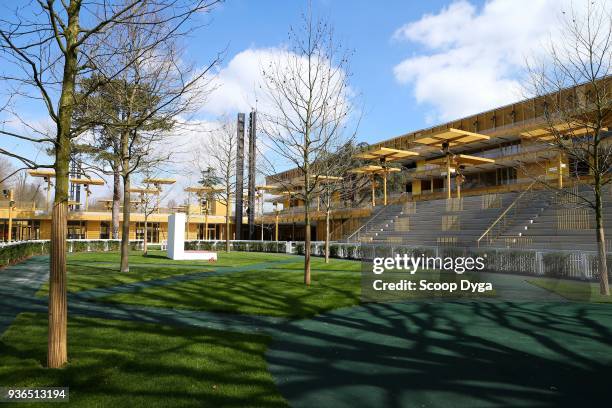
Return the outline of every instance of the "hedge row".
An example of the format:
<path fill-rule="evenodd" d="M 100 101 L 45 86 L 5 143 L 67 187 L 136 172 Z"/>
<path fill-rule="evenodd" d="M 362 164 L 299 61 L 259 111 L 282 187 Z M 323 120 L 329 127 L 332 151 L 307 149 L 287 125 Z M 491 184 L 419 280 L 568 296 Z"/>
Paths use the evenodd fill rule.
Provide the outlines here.
<path fill-rule="evenodd" d="M 287 253 L 287 242 L 281 241 L 230 241 L 230 250 L 233 251 L 255 252 L 278 253 Z M 208 250 L 223 251 L 225 248 L 226 242 L 222 240 L 209 241 L 197 240 L 190 241 L 185 241 L 185 250 Z"/>
<path fill-rule="evenodd" d="M 578 251 L 559 251 L 513 250 L 486 248 L 420 247 L 409 247 L 398 245 L 349 244 L 331 242 L 330 247 L 330 256 L 334 258 L 358 260 L 379 257 L 392 257 L 398 254 L 405 254 L 416 257 L 482 257 L 486 259 L 486 271 L 576 279 L 597 280 L 599 275 L 597 254 Z M 43 240 L 0 245 L 0 267 L 18 262 L 31 256 L 49 254 L 49 241 Z M 304 254 L 304 242 L 244 241 L 230 241 L 230 251 Z M 120 240 L 67 240 L 67 252 L 94 252 L 117 251 L 120 247 Z M 225 241 L 185 241 L 185 250 L 211 250 L 222 251 L 225 247 Z M 316 256 L 324 256 L 324 242 L 317 241 L 311 243 L 311 255 Z M 142 241 L 134 241 L 130 243 L 131 249 L 142 249 Z M 609 275 L 612 270 L 612 255 L 608 255 Z M 150 249 L 159 248 L 159 244 L 149 244 Z"/>
<path fill-rule="evenodd" d="M 36 241 L 23 241 L 0 245 L 0 267 L 17 263 L 32 256 L 45 255 L 49 254 L 49 240 L 38 240 Z M 95 252 L 118 251 L 120 248 L 120 240 L 67 240 L 67 252 Z M 142 241 L 132 241 L 130 244 L 131 249 L 142 249 Z"/>
<path fill-rule="evenodd" d="M 49 241 L 31 241 L 29 242 L 23 242 L 11 244 L 7 244 L 0 246 L 0 267 L 17 263 L 32 256 L 43 255 L 49 253 Z"/>
<path fill-rule="evenodd" d="M 360 244 L 348 244 L 331 242 L 329 247 L 330 257 L 334 258 L 358 260 L 362 258 L 361 248 Z M 325 256 L 325 242 L 315 241 L 317 242 L 311 242 L 311 254 L 314 256 Z M 305 255 L 305 247 L 304 242 L 296 242 L 294 248 L 293 252 L 299 255 Z"/>

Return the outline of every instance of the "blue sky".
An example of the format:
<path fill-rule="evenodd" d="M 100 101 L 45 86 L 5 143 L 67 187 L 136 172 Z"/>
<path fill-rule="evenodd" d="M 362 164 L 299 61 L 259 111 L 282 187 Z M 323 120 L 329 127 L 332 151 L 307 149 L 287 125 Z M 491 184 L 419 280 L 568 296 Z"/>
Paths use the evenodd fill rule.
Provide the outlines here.
<path fill-rule="evenodd" d="M 419 53 L 419 45 L 393 40 L 393 33 L 406 22 L 418 20 L 424 13 L 435 13 L 445 6 L 445 1 L 387 1 L 378 5 L 373 1 L 325 0 L 313 0 L 313 10 L 333 24 L 337 35 L 346 47 L 355 50 L 350 63 L 352 73 L 351 84 L 360 94 L 360 102 L 365 112 L 359 130 L 359 139 L 370 142 L 394 136 L 426 125 L 427 106 L 417 105 L 409 87 L 400 84 L 394 79 L 393 69 L 404 57 Z M 208 56 L 227 45 L 225 60 L 226 64 L 235 55 L 246 49 L 278 47 L 287 42 L 287 35 L 290 25 L 299 23 L 300 14 L 306 7 L 306 1 L 242 0 L 230 0 L 214 12 L 210 26 L 200 31 L 189 49 L 190 57 Z"/>
<path fill-rule="evenodd" d="M 350 64 L 350 86 L 358 93 L 357 106 L 363 113 L 357 136 L 358 141 L 376 142 L 520 100 L 526 95 L 521 89 L 527 59 L 542 56 L 545 44 L 563 39 L 557 34 L 562 14 L 572 4 L 580 11 L 589 0 L 476 0 L 428 1 L 388 0 L 381 2 L 366 0 L 312 0 L 313 13 L 327 20 L 334 26 L 336 37 L 347 48 L 354 50 Z M 199 110 L 196 118 L 211 122 L 217 121 L 221 115 L 235 116 L 237 112 L 246 112 L 255 104 L 257 84 L 262 82 L 261 67 L 272 58 L 278 57 L 286 46 L 290 27 L 298 24 L 308 4 L 307 0 L 227 0 L 204 19 L 209 23 L 184 41 L 185 52 L 184 59 L 198 66 L 205 66 L 220 50 L 225 50 L 224 58 L 218 69 L 214 80 L 218 87 Z M 30 124 L 52 128 L 42 108 L 24 104 L 20 113 Z M 20 153 L 31 152 L 31 147 L 1 135 L 0 147 Z M 180 135 L 189 142 L 206 131 Z M 12 0 L 1 4 L 0 10 L 25 1 Z M 612 0 L 597 0 L 604 3 L 612 8 Z"/>
<path fill-rule="evenodd" d="M 391 0 L 379 3 L 365 0 L 311 0 L 314 13 L 328 20 L 334 26 L 337 37 L 346 47 L 355 50 L 351 62 L 351 85 L 360 95 L 358 103 L 364 114 L 358 132 L 358 141 L 375 142 L 519 100 L 525 95 L 520 86 L 526 60 L 542 50 L 542 45 L 550 40 L 559 22 L 559 17 L 570 1 L 546 0 L 505 0 L 409 1 Z M 219 78 L 220 90 L 203 109 L 209 118 L 222 112 L 233 115 L 237 110 L 247 110 L 253 99 L 242 104 L 237 102 L 237 89 L 241 90 L 244 99 L 249 99 L 256 76 L 258 61 L 265 60 L 267 51 L 286 46 L 289 27 L 300 22 L 300 15 L 307 7 L 307 1 L 230 0 L 213 12 L 210 24 L 189 41 L 188 56 L 202 64 L 219 49 L 227 47 Z"/>

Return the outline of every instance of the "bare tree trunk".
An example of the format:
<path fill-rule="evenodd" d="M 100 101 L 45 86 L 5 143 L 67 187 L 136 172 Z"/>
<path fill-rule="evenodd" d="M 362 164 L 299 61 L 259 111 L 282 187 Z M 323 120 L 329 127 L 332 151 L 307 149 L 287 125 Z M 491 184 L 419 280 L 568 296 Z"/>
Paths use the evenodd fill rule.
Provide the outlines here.
<path fill-rule="evenodd" d="M 66 254 L 67 207 L 68 195 L 68 160 L 66 156 L 56 161 L 56 192 L 52 213 L 51 248 L 51 263 L 49 281 L 48 316 L 48 359 L 47 363 L 49 368 L 61 368 L 67 361 L 67 299 Z M 58 148 L 58 156 L 66 149 Z"/>
<path fill-rule="evenodd" d="M 129 272 L 129 244 L 130 210 L 130 179 L 129 175 L 123 175 L 123 215 L 122 226 L 121 249 L 121 255 L 120 272 Z"/>
<path fill-rule="evenodd" d="M 304 270 L 304 283 L 308 286 L 310 286 L 311 282 L 311 229 L 310 227 L 311 223 L 309 211 L 309 206 L 308 199 L 306 199 L 305 204 L 305 234 L 304 251 L 305 255 Z"/>
<path fill-rule="evenodd" d="M 597 242 L 599 262 L 600 282 L 600 294 L 608 296 L 610 295 L 609 281 L 607 269 L 607 258 L 605 243 L 605 235 L 603 222 L 601 190 L 600 182 L 599 178 L 596 178 L 595 193 L 595 212 L 596 224 Z"/>
<path fill-rule="evenodd" d="M 143 255 L 145 256 L 147 255 L 147 251 L 148 233 L 148 218 L 145 213 L 144 224 L 144 230 L 143 249 Z"/>
<path fill-rule="evenodd" d="M 66 42 L 65 63 L 63 72 L 62 89 L 59 104 L 57 127 L 57 141 L 55 151 L 55 164 L 56 182 L 54 203 L 52 213 L 52 219 L 48 311 L 48 349 L 47 364 L 49 368 L 59 368 L 67 363 L 67 322 L 68 318 L 67 305 L 66 243 L 68 191 L 69 185 L 69 164 L 71 156 L 71 142 L 70 137 L 72 116 L 74 109 L 74 95 L 78 60 L 77 47 L 73 46 L 78 39 L 80 3 L 76 2 L 70 4 L 68 12 L 69 16 L 68 25 L 65 31 Z"/>
<path fill-rule="evenodd" d="M 119 239 L 119 221 L 121 193 L 121 181 L 120 169 L 118 161 L 115 161 L 113 171 L 113 191 L 112 214 L 112 239 Z"/>
<path fill-rule="evenodd" d="M 330 249 L 330 211 L 329 206 L 328 204 L 326 211 L 326 220 L 325 241 L 325 263 L 329 263 Z"/>

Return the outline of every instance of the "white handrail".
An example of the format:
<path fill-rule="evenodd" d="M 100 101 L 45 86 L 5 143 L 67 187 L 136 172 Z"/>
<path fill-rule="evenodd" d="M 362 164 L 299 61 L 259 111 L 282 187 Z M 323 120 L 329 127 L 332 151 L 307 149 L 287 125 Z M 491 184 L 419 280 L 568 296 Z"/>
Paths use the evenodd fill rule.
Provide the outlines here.
<path fill-rule="evenodd" d="M 479 246 L 481 241 L 492 229 L 496 225 L 503 219 L 506 215 L 522 198 L 528 191 L 530 191 L 533 186 L 537 180 L 534 180 L 524 191 L 520 193 L 518 197 L 509 205 L 483 233 L 477 240 L 477 246 Z"/>
<path fill-rule="evenodd" d="M 361 226 L 359 228 L 346 238 L 346 241 L 350 241 L 353 237 L 361 232 L 361 230 L 367 226 L 373 221 L 381 214 L 383 213 L 385 209 L 389 208 L 389 206 L 383 206 L 380 210 Z"/>

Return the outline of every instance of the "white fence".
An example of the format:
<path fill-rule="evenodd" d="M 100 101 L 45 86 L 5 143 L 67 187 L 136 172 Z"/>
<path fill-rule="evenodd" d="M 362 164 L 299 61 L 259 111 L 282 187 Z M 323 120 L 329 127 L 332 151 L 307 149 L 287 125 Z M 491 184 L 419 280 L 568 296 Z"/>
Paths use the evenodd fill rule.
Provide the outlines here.
<path fill-rule="evenodd" d="M 393 257 L 397 254 L 413 256 L 448 257 L 484 257 L 487 271 L 588 280 L 595 280 L 599 277 L 597 253 L 589 251 L 540 250 L 493 248 L 467 248 L 443 246 L 435 247 L 414 247 L 390 244 L 348 243 L 330 242 L 330 257 L 342 259 L 367 260 L 377 257 Z M 237 251 L 279 253 L 304 255 L 304 242 L 278 241 L 235 240 L 230 242 L 230 250 Z M 0 265 L 11 263 L 28 256 L 47 253 L 49 249 L 48 240 L 34 240 L 0 244 Z M 67 240 L 67 252 L 99 252 L 119 250 L 120 240 Z M 185 250 L 224 250 L 226 242 L 221 240 L 185 240 Z M 316 256 L 324 256 L 325 242 L 314 240 L 311 244 L 311 255 Z M 142 249 L 143 242 L 140 240 L 130 241 L 131 249 Z M 612 256 L 608 255 L 608 274 L 612 269 Z M 160 244 L 149 244 L 151 249 L 159 248 Z"/>

